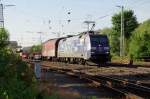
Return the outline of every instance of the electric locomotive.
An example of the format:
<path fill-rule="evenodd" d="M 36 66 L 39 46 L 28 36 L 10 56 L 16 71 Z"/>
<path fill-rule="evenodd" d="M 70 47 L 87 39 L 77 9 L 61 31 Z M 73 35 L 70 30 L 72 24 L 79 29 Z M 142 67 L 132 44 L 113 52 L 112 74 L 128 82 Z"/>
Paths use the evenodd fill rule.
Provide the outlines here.
<path fill-rule="evenodd" d="M 65 60 L 70 62 L 74 61 L 80 63 L 85 63 L 85 61 L 102 62 L 106 62 L 110 61 L 110 50 L 109 43 L 108 39 L 106 35 L 97 34 L 96 35 L 94 31 L 90 31 L 81 34 L 69 37 L 64 38 L 59 41 L 58 45 L 57 58 L 60 60 Z"/>

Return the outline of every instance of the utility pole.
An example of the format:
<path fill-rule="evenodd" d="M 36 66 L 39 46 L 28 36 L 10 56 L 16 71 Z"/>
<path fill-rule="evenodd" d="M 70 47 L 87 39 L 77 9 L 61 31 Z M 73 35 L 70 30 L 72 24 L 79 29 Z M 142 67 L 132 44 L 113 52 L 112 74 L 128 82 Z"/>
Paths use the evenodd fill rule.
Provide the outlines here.
<path fill-rule="evenodd" d="M 3 8 L 3 4 L 0 4 L 0 28 L 4 28 L 4 21 Z"/>
<path fill-rule="evenodd" d="M 121 13 L 122 11 L 122 23 L 121 21 L 122 27 L 122 56 L 126 55 L 125 54 L 125 40 L 124 27 L 124 7 L 123 5 L 121 9 L 122 9 Z"/>
<path fill-rule="evenodd" d="M 42 46 L 42 33 L 44 32 L 37 32 L 40 36 L 39 40 L 40 38 L 40 43 Z"/>
<path fill-rule="evenodd" d="M 124 56 L 124 6 L 121 6 L 121 35 L 122 39 L 121 37 L 122 43 L 122 50 L 121 48 L 122 52 L 120 55 L 120 56 Z"/>
<path fill-rule="evenodd" d="M 1 22 L 0 26 L 1 24 L 0 28 L 4 28 L 4 8 L 7 7 L 16 6 L 14 5 L 3 5 L 1 2 L 0 7 L 0 24 Z M 2 0 L 0 0 L 0 1 L 1 1 Z"/>
<path fill-rule="evenodd" d="M 121 28 L 120 41 L 120 55 L 121 57 L 124 56 L 124 50 L 125 52 L 124 45 L 124 38 L 125 40 L 124 35 L 124 6 L 116 6 L 120 8 L 121 8 Z"/>

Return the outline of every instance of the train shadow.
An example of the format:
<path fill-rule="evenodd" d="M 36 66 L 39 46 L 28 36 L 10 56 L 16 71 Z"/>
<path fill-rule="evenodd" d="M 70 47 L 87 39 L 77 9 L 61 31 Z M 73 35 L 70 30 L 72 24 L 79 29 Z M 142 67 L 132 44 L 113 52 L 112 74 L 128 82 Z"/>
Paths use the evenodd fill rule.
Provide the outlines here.
<path fill-rule="evenodd" d="M 129 64 L 115 63 L 96 63 L 96 62 L 93 64 L 87 64 L 90 66 L 105 67 L 125 67 L 132 68 L 143 67 L 145 67 L 141 65 Z"/>
<path fill-rule="evenodd" d="M 116 63 L 106 63 L 106 66 L 113 67 L 125 67 L 132 68 L 143 67 L 150 68 L 150 65 L 140 64 L 130 64 Z"/>
<path fill-rule="evenodd" d="M 146 63 L 148 64 L 142 64 L 132 63 L 134 64 L 128 63 L 122 63 L 108 62 L 107 63 L 101 62 L 91 62 L 91 61 L 87 63 L 89 66 L 93 66 L 104 67 L 125 67 L 132 68 L 143 67 L 150 68 L 150 64 Z"/>
<path fill-rule="evenodd" d="M 117 63 L 106 63 L 106 66 L 111 67 L 125 67 L 132 68 L 136 68 L 140 65 L 129 64 Z"/>

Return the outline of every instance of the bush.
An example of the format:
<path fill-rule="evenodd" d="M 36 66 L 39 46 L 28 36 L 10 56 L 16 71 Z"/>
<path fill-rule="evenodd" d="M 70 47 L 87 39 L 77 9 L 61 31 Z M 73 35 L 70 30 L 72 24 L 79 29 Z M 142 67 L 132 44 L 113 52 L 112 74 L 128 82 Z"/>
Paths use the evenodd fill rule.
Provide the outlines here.
<path fill-rule="evenodd" d="M 130 40 L 131 40 L 129 48 L 129 55 L 133 57 L 134 58 L 135 58 L 150 57 L 150 27 L 149 29 L 150 25 L 150 20 L 145 21 L 143 24 L 142 24 L 134 31 L 132 36 Z"/>
<path fill-rule="evenodd" d="M 13 52 L 9 49 L 5 48 L 6 49 L 0 50 L 0 82 L 0 99 L 32 99 L 36 96 L 35 85 L 35 80 L 34 75 L 32 71 L 33 70 L 30 70 L 29 66 L 18 57 L 12 53 Z"/>
<path fill-rule="evenodd" d="M 33 72 L 28 65 L 24 62 L 18 57 L 14 54 L 12 50 L 7 47 L 9 38 L 8 32 L 4 29 L 0 29 L 0 99 L 35 99 L 36 95 L 35 82 L 35 80 Z"/>
<path fill-rule="evenodd" d="M 0 49 L 5 48 L 8 44 L 9 37 L 9 33 L 3 28 L 0 28 Z"/>

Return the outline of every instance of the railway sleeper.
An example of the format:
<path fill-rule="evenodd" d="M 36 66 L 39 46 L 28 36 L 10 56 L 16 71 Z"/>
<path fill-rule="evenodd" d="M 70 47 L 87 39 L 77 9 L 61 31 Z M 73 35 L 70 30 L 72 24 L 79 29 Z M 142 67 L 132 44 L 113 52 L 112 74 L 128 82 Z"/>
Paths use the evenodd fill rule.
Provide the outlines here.
<path fill-rule="evenodd" d="M 81 71 L 75 72 L 74 71 L 67 69 L 61 69 L 59 70 L 64 71 L 64 73 L 68 72 L 72 72 L 72 75 L 75 75 L 81 79 L 86 79 L 90 81 L 91 79 L 91 81 L 101 83 L 99 84 L 105 86 L 109 88 L 116 89 L 121 87 L 121 89 L 134 89 L 134 90 L 143 94 L 146 94 L 149 98 L 150 94 L 150 88 L 149 88 L 142 86 L 141 86 L 137 84 L 132 83 L 126 80 L 119 79 L 106 76 L 99 75 L 95 76 L 90 75 L 80 72 Z M 58 68 L 53 69 L 55 68 L 51 69 L 54 70 L 56 70 L 57 72 Z M 127 92 L 126 95 L 128 94 Z"/>

